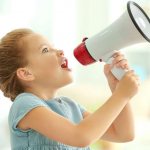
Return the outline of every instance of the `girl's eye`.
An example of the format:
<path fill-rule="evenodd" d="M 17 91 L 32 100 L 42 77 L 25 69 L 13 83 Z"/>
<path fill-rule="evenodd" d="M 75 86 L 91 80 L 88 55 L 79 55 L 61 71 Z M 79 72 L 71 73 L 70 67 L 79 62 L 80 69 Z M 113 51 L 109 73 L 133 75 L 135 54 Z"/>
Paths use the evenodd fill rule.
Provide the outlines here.
<path fill-rule="evenodd" d="M 42 51 L 42 53 L 45 53 L 49 51 L 49 49 L 48 48 L 44 48 Z"/>

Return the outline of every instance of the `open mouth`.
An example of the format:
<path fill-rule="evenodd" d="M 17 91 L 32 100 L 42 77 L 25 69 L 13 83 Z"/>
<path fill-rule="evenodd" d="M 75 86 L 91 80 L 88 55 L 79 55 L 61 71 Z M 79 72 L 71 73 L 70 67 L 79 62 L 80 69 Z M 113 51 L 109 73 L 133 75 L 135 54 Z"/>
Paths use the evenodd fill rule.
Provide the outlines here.
<path fill-rule="evenodd" d="M 73 71 L 71 70 L 73 69 L 69 68 L 68 63 L 68 59 L 64 57 L 62 61 L 61 68 L 66 70 L 67 71 Z"/>
<path fill-rule="evenodd" d="M 61 67 L 62 69 L 67 71 L 71 71 L 73 70 L 69 67 L 68 63 L 68 59 L 65 57 L 62 58 Z"/>
<path fill-rule="evenodd" d="M 62 63 L 61 66 L 63 68 L 68 68 L 68 60 L 65 58 L 64 58 Z"/>

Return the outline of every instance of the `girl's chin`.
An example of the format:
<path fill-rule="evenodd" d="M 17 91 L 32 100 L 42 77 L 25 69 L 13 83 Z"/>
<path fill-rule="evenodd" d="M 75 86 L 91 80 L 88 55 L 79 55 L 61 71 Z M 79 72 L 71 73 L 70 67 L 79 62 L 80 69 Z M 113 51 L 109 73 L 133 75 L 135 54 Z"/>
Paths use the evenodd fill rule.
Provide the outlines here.
<path fill-rule="evenodd" d="M 63 81 L 62 87 L 65 86 L 66 86 L 72 83 L 73 82 L 73 78 L 71 78 L 69 79 L 64 82 Z"/>
<path fill-rule="evenodd" d="M 71 77 L 67 80 L 66 84 L 69 84 L 73 82 L 73 78 Z"/>

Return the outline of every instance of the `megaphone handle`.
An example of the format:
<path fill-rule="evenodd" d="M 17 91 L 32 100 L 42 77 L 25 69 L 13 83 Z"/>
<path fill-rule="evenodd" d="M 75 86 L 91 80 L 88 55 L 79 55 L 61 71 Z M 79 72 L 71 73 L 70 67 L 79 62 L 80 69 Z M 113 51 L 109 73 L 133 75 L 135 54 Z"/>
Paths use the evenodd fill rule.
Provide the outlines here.
<path fill-rule="evenodd" d="M 120 68 L 118 68 L 114 66 L 111 71 L 114 76 L 119 80 L 122 79 L 122 78 L 127 71 L 127 70 Z M 109 60 L 105 63 L 109 64 L 113 64 L 112 63 L 114 59 L 112 56 L 110 59 L 109 57 Z"/>

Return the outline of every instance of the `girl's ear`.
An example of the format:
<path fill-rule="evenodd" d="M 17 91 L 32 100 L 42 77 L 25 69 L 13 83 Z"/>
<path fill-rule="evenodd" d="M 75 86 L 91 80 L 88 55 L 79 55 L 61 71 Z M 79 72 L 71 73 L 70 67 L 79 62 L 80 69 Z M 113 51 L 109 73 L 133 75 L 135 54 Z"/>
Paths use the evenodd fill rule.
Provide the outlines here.
<path fill-rule="evenodd" d="M 21 68 L 17 69 L 17 72 L 16 73 L 19 79 L 26 81 L 33 81 L 34 80 L 34 76 L 30 70 L 26 68 Z"/>

